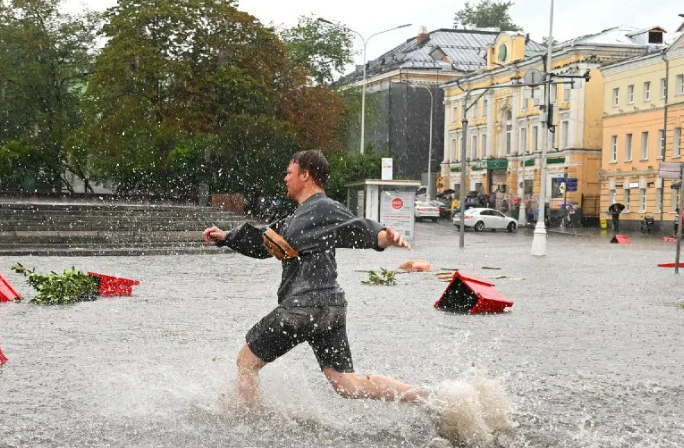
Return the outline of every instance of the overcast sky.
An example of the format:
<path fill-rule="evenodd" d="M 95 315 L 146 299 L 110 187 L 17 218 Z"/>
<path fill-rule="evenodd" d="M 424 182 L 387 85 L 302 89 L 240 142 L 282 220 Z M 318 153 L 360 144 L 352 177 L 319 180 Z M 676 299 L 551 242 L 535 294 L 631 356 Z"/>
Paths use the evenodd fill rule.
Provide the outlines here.
<path fill-rule="evenodd" d="M 367 56 L 369 60 L 379 56 L 404 41 L 417 35 L 422 25 L 429 31 L 441 28 L 453 28 L 453 15 L 465 5 L 465 0 L 416 0 L 410 3 L 384 0 L 346 0 L 341 2 L 321 0 L 239 0 L 239 9 L 250 13 L 266 25 L 289 26 L 296 25 L 299 16 L 310 14 L 343 24 L 367 38 L 372 34 L 400 25 L 410 23 L 409 27 L 369 38 L 367 45 Z M 643 28 L 658 25 L 673 33 L 684 20 L 677 15 L 684 12 L 684 0 L 555 0 L 553 35 L 556 40 L 560 41 L 622 25 Z M 534 40 L 540 41 L 549 34 L 550 0 L 516 0 L 510 11 L 513 22 L 522 28 Z M 116 4 L 116 0 L 63 0 L 64 12 L 77 13 L 84 9 L 101 10 Z M 356 58 L 358 64 L 362 63 L 363 41 L 357 38 L 356 47 L 358 54 Z M 480 0 L 472 0 L 470 4 L 476 4 Z"/>

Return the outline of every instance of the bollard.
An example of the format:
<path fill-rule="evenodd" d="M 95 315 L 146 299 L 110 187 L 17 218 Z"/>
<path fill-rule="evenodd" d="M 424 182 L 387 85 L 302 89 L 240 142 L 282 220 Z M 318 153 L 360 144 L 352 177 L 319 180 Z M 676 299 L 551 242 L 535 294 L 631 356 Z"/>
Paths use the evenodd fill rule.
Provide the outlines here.
<path fill-rule="evenodd" d="M 22 297 L 14 288 L 6 278 L 0 273 L 0 302 L 6 302 Z"/>

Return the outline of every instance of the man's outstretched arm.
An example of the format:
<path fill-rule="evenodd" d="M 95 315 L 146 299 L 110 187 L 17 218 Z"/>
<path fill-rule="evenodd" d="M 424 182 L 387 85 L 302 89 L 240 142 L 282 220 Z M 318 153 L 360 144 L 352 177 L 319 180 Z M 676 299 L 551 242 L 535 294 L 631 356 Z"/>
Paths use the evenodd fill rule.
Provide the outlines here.
<path fill-rule="evenodd" d="M 377 236 L 378 242 L 378 246 L 383 249 L 391 246 L 398 247 L 403 247 L 409 249 L 411 248 L 410 244 L 406 241 L 403 234 L 394 230 L 390 226 L 385 229 L 379 231 Z"/>

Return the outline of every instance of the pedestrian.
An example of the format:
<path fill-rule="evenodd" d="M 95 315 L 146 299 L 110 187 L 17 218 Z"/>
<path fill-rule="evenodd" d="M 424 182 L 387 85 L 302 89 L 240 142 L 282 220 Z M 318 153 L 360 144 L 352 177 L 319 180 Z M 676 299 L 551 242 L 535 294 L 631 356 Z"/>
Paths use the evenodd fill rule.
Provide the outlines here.
<path fill-rule="evenodd" d="M 346 303 L 344 291 L 338 283 L 335 255 L 338 248 L 370 248 L 381 251 L 390 246 L 411 248 L 403 235 L 370 219 L 357 218 L 343 205 L 325 196 L 325 186 L 330 173 L 329 165 L 322 152 L 309 150 L 296 153 L 288 166 L 285 181 L 288 196 L 298 203 L 297 209 L 290 215 L 269 225 L 265 232 L 247 223 L 227 232 L 213 226 L 203 231 L 203 240 L 222 246 L 227 246 L 245 255 L 256 258 L 266 258 L 273 254 L 282 260 L 282 278 L 278 291 L 278 306 L 250 329 L 246 336 L 246 342 L 237 355 L 237 396 L 247 405 L 259 404 L 258 375 L 263 367 L 279 358 L 301 343 L 306 342 L 311 346 L 323 373 L 335 391 L 342 397 L 356 399 L 360 398 L 419 402 L 425 397 L 425 391 L 384 375 L 359 375 L 355 373 L 346 331 Z"/>
<path fill-rule="evenodd" d="M 609 211 L 611 215 L 612 219 L 614 234 L 617 234 L 619 231 L 619 216 L 623 209 L 625 208 L 623 204 L 618 203 L 614 203 L 609 206 Z"/>
<path fill-rule="evenodd" d="M 678 232 L 678 227 L 680 219 L 680 212 L 679 208 L 676 208 L 674 222 L 674 228 L 673 237 L 675 237 L 676 239 Z"/>

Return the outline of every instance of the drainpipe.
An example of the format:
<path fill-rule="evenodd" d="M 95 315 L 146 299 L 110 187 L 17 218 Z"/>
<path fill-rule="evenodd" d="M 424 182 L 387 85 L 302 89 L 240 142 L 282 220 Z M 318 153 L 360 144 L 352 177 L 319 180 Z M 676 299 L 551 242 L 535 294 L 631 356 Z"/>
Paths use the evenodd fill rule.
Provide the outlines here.
<path fill-rule="evenodd" d="M 666 69 L 665 74 L 665 93 L 664 106 L 663 129 L 663 145 L 665 154 L 663 154 L 663 161 L 665 161 L 665 157 L 667 145 L 667 136 L 668 114 L 669 81 L 669 61 L 667 58 L 667 49 L 663 49 L 661 55 L 662 59 L 664 60 Z M 660 210 L 660 216 L 661 226 L 663 225 L 664 213 L 664 201 L 665 191 L 663 187 L 661 187 Z"/>

